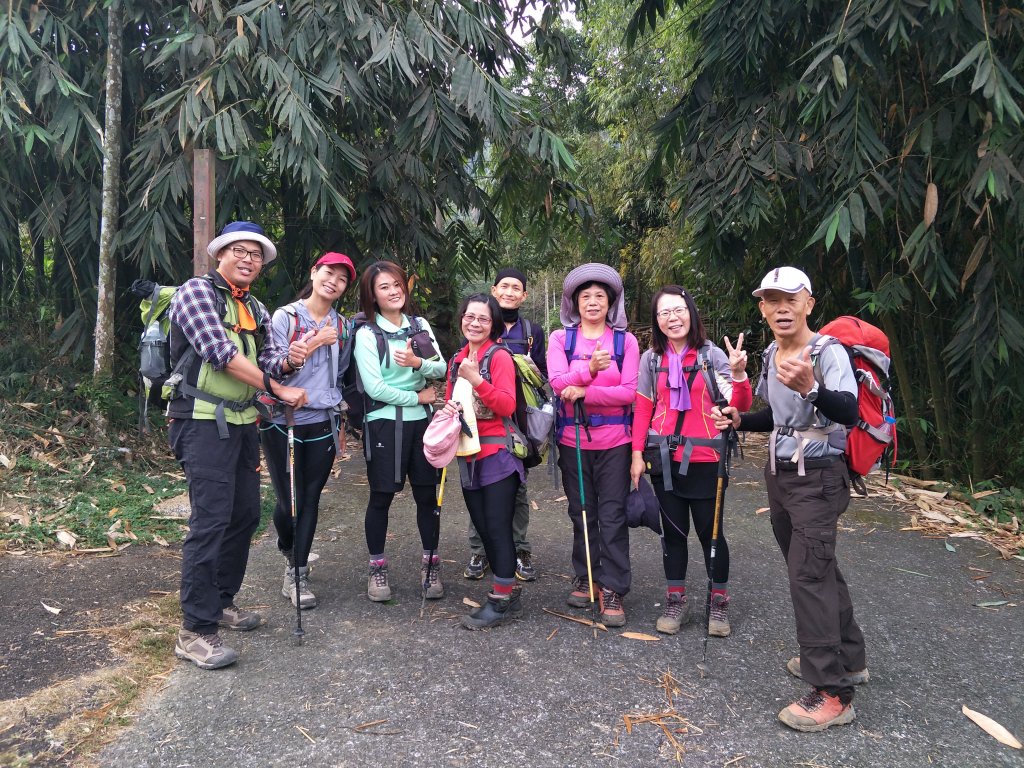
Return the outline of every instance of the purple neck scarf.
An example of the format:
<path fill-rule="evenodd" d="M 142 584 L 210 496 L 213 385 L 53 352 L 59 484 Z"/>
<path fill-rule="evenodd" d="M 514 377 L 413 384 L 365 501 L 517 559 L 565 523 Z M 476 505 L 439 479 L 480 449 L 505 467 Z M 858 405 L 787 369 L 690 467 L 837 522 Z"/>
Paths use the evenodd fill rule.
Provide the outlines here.
<path fill-rule="evenodd" d="M 668 362 L 667 383 L 670 393 L 670 408 L 679 412 L 688 411 L 691 407 L 691 401 L 689 389 L 686 382 L 683 370 L 683 361 L 690 349 L 687 344 L 678 354 L 671 351 L 671 345 L 667 350 L 666 355 Z"/>

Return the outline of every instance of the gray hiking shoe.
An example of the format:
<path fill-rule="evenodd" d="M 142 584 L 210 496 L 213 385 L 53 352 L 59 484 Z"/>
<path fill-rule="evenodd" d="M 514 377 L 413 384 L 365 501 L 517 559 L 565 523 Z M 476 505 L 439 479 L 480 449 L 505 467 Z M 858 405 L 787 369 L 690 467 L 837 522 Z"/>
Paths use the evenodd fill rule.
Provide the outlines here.
<path fill-rule="evenodd" d="M 859 671 L 847 672 L 847 677 L 852 685 L 861 685 L 867 683 L 870 678 L 868 668 Z M 794 656 L 786 663 L 786 668 L 789 673 L 798 678 L 802 679 L 801 673 L 800 656 Z"/>
<path fill-rule="evenodd" d="M 485 555 L 473 554 L 470 559 L 464 571 L 464 578 L 472 580 L 479 580 L 483 578 L 489 567 L 488 559 Z"/>
<path fill-rule="evenodd" d="M 657 619 L 656 630 L 661 633 L 672 635 L 678 633 L 682 625 L 688 621 L 689 615 L 689 604 L 685 593 L 673 591 L 667 593 L 661 616 Z"/>
<path fill-rule="evenodd" d="M 536 577 L 536 570 L 532 562 L 532 556 L 530 552 L 523 550 L 517 550 L 517 561 L 515 571 L 515 577 L 519 580 L 525 582 L 535 581 Z"/>
<path fill-rule="evenodd" d="M 261 615 L 255 612 L 243 610 L 233 604 L 223 609 L 222 617 L 218 622 L 219 627 L 234 631 L 248 631 L 254 629 L 264 623 Z"/>
<path fill-rule="evenodd" d="M 237 651 L 224 645 L 219 633 L 201 635 L 185 629 L 180 629 L 177 636 L 175 647 L 175 656 L 193 663 L 200 668 L 206 670 L 216 669 L 231 665 L 237 661 L 239 655 Z"/>
<path fill-rule="evenodd" d="M 376 602 L 385 602 L 391 599 L 392 595 L 391 589 L 388 582 L 388 565 L 385 563 L 378 565 L 371 565 L 368 580 L 367 595 L 370 600 Z"/>
<path fill-rule="evenodd" d="M 421 565 L 421 573 L 420 580 L 421 588 L 425 588 L 426 599 L 441 599 L 444 595 L 444 587 L 441 581 L 441 564 L 439 556 L 433 556 L 433 563 L 429 568 L 429 578 L 428 575 L 428 563 L 425 558 Z"/>
<path fill-rule="evenodd" d="M 731 632 L 731 628 L 727 614 L 729 599 L 726 595 L 716 594 L 712 597 L 710 612 L 708 632 L 710 636 L 723 637 L 729 636 Z"/>
<path fill-rule="evenodd" d="M 302 610 L 316 607 L 317 603 L 316 597 L 309 588 L 308 581 L 308 567 L 300 567 L 298 583 L 299 606 Z M 283 581 L 281 595 L 291 600 L 292 604 L 296 606 L 296 585 L 294 568 L 287 566 Z"/>

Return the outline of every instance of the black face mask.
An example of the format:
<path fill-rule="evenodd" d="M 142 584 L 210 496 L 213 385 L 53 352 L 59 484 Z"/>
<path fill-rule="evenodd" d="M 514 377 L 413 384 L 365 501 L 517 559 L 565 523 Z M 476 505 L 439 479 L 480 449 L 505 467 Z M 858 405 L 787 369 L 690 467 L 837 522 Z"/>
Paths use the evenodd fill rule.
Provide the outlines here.
<path fill-rule="evenodd" d="M 501 308 L 501 313 L 503 321 L 508 324 L 515 323 L 519 318 L 519 308 L 509 309 Z"/>

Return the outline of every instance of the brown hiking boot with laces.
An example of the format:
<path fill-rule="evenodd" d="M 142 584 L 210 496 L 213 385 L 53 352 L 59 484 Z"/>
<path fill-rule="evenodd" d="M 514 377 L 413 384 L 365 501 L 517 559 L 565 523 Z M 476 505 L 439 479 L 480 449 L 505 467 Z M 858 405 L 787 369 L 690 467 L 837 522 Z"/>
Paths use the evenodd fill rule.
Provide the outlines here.
<path fill-rule="evenodd" d="M 609 589 L 602 588 L 600 594 L 600 611 L 599 620 L 607 627 L 619 627 L 624 626 L 626 622 L 626 618 L 622 603 L 622 596 Z"/>
<path fill-rule="evenodd" d="M 685 593 L 671 590 L 667 595 L 661 616 L 657 619 L 656 630 L 661 633 L 673 635 L 679 632 L 682 625 L 686 623 L 689 617 L 689 604 Z"/>
<path fill-rule="evenodd" d="M 425 595 L 427 599 L 439 599 L 443 597 L 445 593 L 443 585 L 441 581 L 441 562 L 439 556 L 435 555 L 428 571 L 428 563 L 425 557 L 422 562 L 420 579 L 421 589 L 425 589 Z"/>
<path fill-rule="evenodd" d="M 180 629 L 177 636 L 175 647 L 175 655 L 179 658 L 192 662 L 198 667 L 205 670 L 217 669 L 228 666 L 236 662 L 239 656 L 237 651 L 224 645 L 219 633 L 201 635 L 185 629 Z"/>
<path fill-rule="evenodd" d="M 385 561 L 384 563 L 371 565 L 368 578 L 367 595 L 370 600 L 376 602 L 385 602 L 391 599 L 392 593 L 388 581 L 388 566 Z"/>
<path fill-rule="evenodd" d="M 239 608 L 233 604 L 222 609 L 222 616 L 218 623 L 219 627 L 234 631 L 248 631 L 254 629 L 264 623 L 261 615 L 253 611 L 247 611 Z"/>
<path fill-rule="evenodd" d="M 574 587 L 568 596 L 566 601 L 569 606 L 577 608 L 586 608 L 590 606 L 591 602 L 588 581 L 585 577 L 576 577 L 573 583 Z M 596 581 L 593 586 L 594 592 L 594 601 L 599 600 L 600 588 Z"/>
<path fill-rule="evenodd" d="M 721 594 L 713 594 L 711 602 L 708 632 L 710 636 L 723 637 L 729 636 L 731 632 L 731 628 L 727 614 L 727 610 L 729 602 L 728 596 Z"/>
<path fill-rule="evenodd" d="M 844 705 L 838 697 L 819 690 L 812 690 L 804 696 L 781 711 L 778 716 L 783 723 L 796 730 L 803 732 L 820 732 L 832 726 L 851 723 L 856 717 L 852 702 Z"/>

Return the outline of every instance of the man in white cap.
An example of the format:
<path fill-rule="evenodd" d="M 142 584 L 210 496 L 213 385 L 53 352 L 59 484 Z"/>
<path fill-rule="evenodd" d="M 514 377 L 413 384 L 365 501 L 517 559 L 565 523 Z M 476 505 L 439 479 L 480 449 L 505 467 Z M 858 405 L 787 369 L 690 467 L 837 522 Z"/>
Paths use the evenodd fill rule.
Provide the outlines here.
<path fill-rule="evenodd" d="M 190 279 L 178 289 L 169 307 L 172 374 L 165 385 L 170 444 L 188 481 L 191 510 L 188 533 L 182 547 L 181 604 L 184 624 L 177 637 L 175 655 L 207 670 L 234 664 L 239 653 L 224 644 L 217 629 L 252 630 L 262 622 L 260 615 L 240 609 L 233 603 L 246 571 L 250 541 L 260 519 L 259 469 L 260 458 L 254 397 L 262 388 L 296 409 L 307 402 L 305 390 L 279 384 L 273 380 L 299 369 L 305 363 L 306 344 L 298 340 L 285 350 L 274 343 L 268 310 L 248 292 L 252 283 L 278 253 L 259 225 L 244 221 L 230 223 L 208 246 L 208 253 L 217 259 L 218 267 L 206 275 Z"/>
<path fill-rule="evenodd" d="M 835 548 L 838 518 L 850 503 L 850 477 L 843 455 L 846 443 L 846 426 L 858 422 L 857 384 L 848 355 L 839 343 L 822 344 L 823 337 L 811 330 L 807 322 L 815 303 L 809 278 L 802 270 L 786 266 L 769 271 L 753 294 L 760 298 L 759 309 L 776 338 L 765 353 L 766 362 L 757 394 L 769 405 L 763 411 L 740 415 L 734 407 L 713 410 L 719 430 L 730 426 L 749 431 L 771 431 L 768 465 L 765 472 L 773 532 L 787 562 L 800 654 L 788 662 L 786 670 L 810 684 L 813 690 L 778 713 L 781 721 L 799 731 L 817 731 L 854 721 L 853 686 L 868 681 L 863 635 L 855 619 L 848 588 L 836 561 Z"/>

